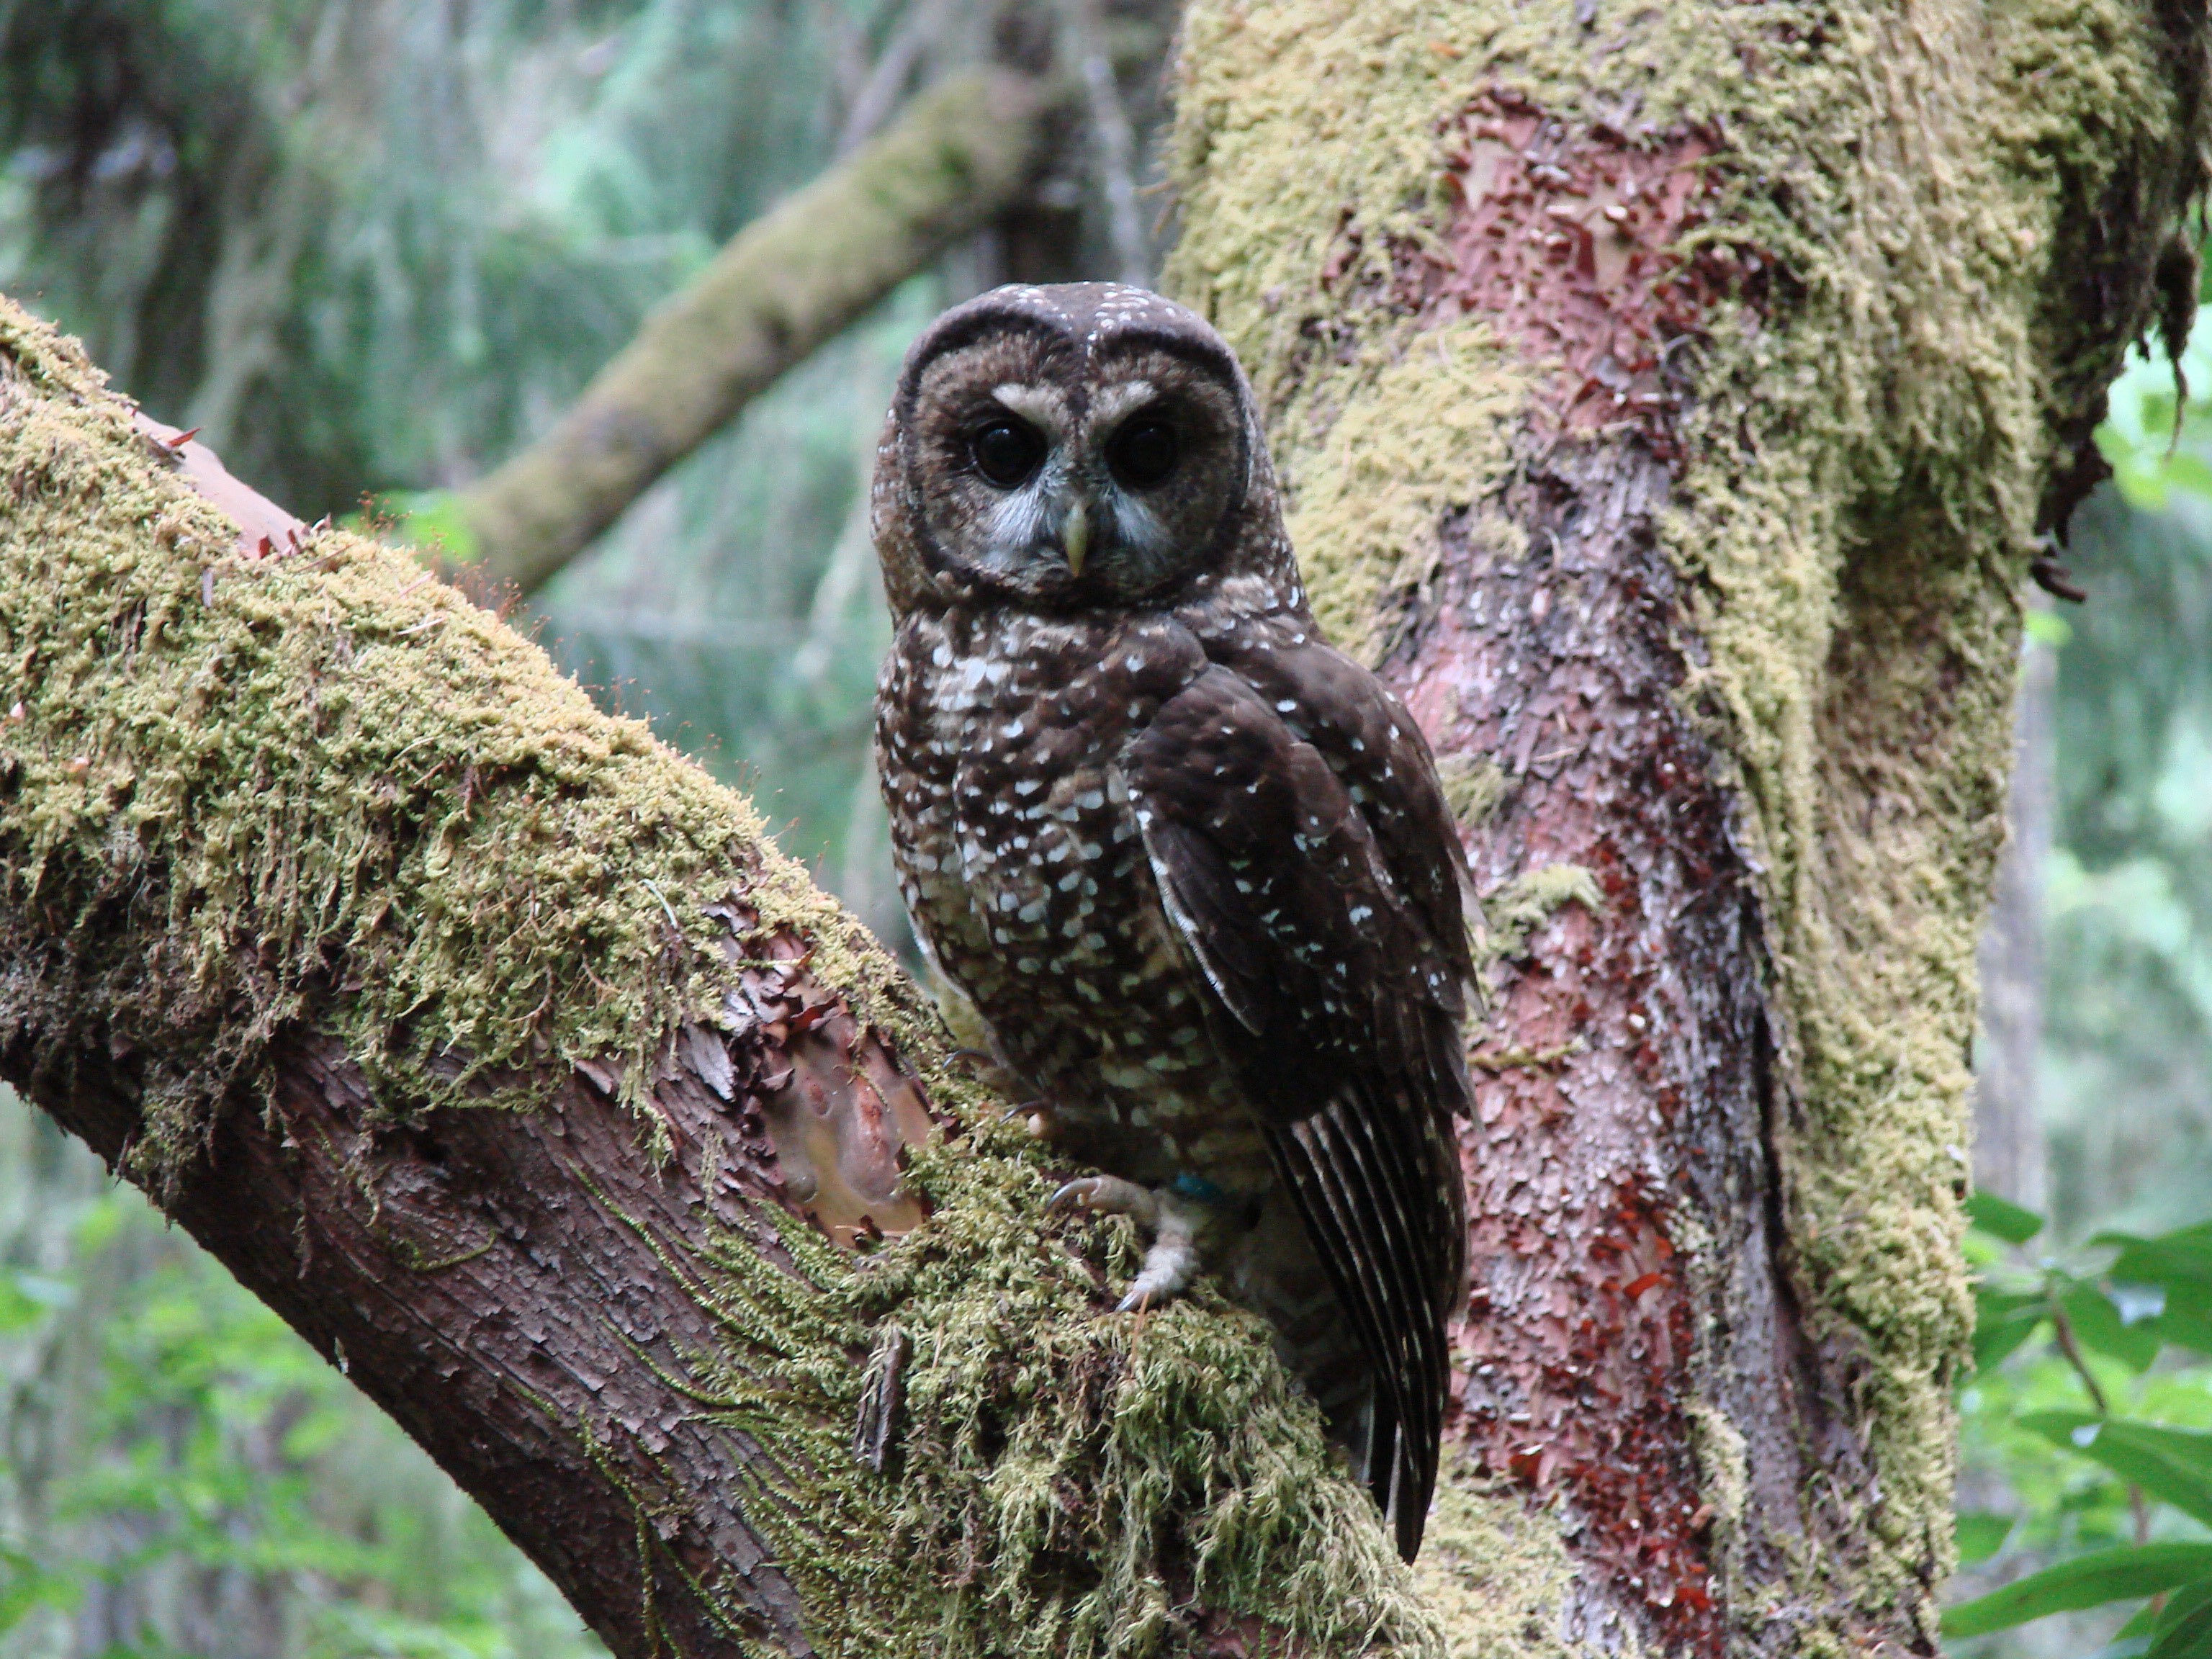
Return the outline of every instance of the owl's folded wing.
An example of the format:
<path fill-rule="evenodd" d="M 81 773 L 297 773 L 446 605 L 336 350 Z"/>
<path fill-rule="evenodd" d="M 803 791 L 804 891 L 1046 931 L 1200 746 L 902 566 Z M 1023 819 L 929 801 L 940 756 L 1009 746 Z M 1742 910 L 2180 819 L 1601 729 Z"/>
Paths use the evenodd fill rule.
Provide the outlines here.
<path fill-rule="evenodd" d="M 1366 1475 L 1409 1559 L 1417 1547 L 1433 1484 L 1448 1366 L 1443 1322 L 1458 1291 L 1464 1245 L 1463 1196 L 1449 1117 L 1465 1104 L 1467 1087 L 1459 1033 L 1464 939 L 1454 909 L 1448 937 L 1438 939 L 1435 905 L 1408 891 L 1367 814 L 1329 761 L 1242 677 L 1212 665 L 1170 700 L 1125 752 L 1121 763 L 1162 898 L 1237 1028 L 1231 1047 L 1276 1160 L 1333 1281 L 1372 1359 L 1378 1385 Z M 1426 769 L 1399 787 L 1436 789 Z"/>

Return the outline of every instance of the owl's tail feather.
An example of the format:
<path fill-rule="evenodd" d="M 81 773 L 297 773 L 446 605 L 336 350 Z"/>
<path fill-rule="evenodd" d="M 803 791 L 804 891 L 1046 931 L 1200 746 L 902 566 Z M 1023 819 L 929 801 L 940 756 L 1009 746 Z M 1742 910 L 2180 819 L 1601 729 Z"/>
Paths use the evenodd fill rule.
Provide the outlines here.
<path fill-rule="evenodd" d="M 1392 1531 L 1401 1558 L 1409 1562 L 1415 1559 L 1423 1536 L 1431 1493 L 1426 1488 L 1425 1472 L 1410 1438 L 1403 1434 L 1388 1391 L 1379 1387 L 1371 1389 L 1361 1408 L 1354 1443 L 1361 1447 L 1357 1475 L 1368 1488 Z"/>

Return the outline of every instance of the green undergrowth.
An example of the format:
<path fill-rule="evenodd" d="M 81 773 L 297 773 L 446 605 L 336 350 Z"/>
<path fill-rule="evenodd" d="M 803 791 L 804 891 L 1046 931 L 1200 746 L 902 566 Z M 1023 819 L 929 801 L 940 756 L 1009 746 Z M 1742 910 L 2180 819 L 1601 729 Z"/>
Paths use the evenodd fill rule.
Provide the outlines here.
<path fill-rule="evenodd" d="M 945 1064 L 942 1027 L 890 960 L 772 847 L 751 809 L 629 721 L 605 716 L 531 644 L 377 543 L 327 530 L 279 557 L 241 556 L 233 526 L 152 453 L 74 347 L 3 301 L 0 308 L 0 1037 L 63 1058 L 98 1045 L 143 1079 L 147 1117 L 134 1168 L 156 1190 L 193 1157 L 216 1109 L 251 1109 L 274 1033 L 299 1019 L 339 1032 L 394 1117 L 441 1103 L 528 1110 L 565 1060 L 621 1059 L 635 1090 L 684 1018 L 711 1017 L 734 971 L 704 907 L 739 890 L 765 932 L 791 927 L 811 939 L 810 971 L 902 1049 L 940 1106 L 983 1127 L 917 1155 L 910 1177 L 933 1207 L 920 1232 L 866 1256 L 840 1255 L 797 1221 L 783 1225 L 795 1276 L 738 1234 L 668 1244 L 671 1266 L 721 1322 L 723 1346 L 687 1357 L 695 1397 L 763 1449 L 742 1467 L 747 1519 L 772 1539 L 828 1651 L 856 1655 L 1150 1653 L 1187 1650 L 1191 1597 L 1297 1652 L 1435 1651 L 1435 1632 L 1363 1492 L 1336 1470 L 1313 1409 L 1285 1379 L 1261 1326 L 1206 1291 L 1140 1320 L 1115 1316 L 1096 1259 L 1121 1283 L 1136 1267 L 1126 1223 L 1042 1225 L 1042 1154 Z M 867 1357 L 896 1325 L 911 1342 L 889 1474 L 871 1473 L 851 1448 Z M 739 1599 L 726 1582 L 693 1588 L 738 1629 Z M 686 1499 L 665 1491 L 632 1494 L 645 1519 Z"/>
<path fill-rule="evenodd" d="M 1371 655 L 1389 647 L 1422 601 L 1449 520 L 1468 524 L 1475 558 L 1521 555 L 1498 503 L 1530 452 L 1533 402 L 1555 366 L 1465 319 L 1431 329 L 1411 313 L 1395 275 L 1405 249 L 1435 250 L 1452 209 L 1442 139 L 1478 93 L 1500 88 L 1583 131 L 1601 119 L 1636 143 L 1695 128 L 1716 142 L 1711 215 L 1686 246 L 1716 246 L 1757 279 L 1717 304 L 1681 359 L 1698 370 L 1662 538 L 1692 597 L 1680 634 L 1692 672 L 1682 701 L 1716 742 L 1764 897 L 1765 952 L 1786 1103 L 1775 1119 L 1792 1268 L 1815 1337 L 1841 1367 L 1875 1477 L 1829 1515 L 1846 1556 L 1808 1544 L 1775 1583 L 1723 1586 L 1742 1608 L 1778 1595 L 1806 1607 L 1804 1644 L 1832 1647 L 1857 1619 L 1896 1619 L 1934 1641 L 1932 1589 L 1948 1569 L 1954 1432 L 1949 1388 L 1972 1320 L 1960 1248 L 1976 939 L 2000 841 L 2023 585 L 2063 420 L 2118 368 L 2125 336 L 2156 319 L 2148 260 L 2199 182 L 2203 113 L 2175 91 L 2202 72 L 2184 17 L 2122 0 L 2031 0 L 2014 7 L 1703 6 L 1308 0 L 1262 8 L 1202 0 L 1188 15 L 1174 164 L 1186 228 L 1168 278 L 1242 353 L 1269 416 L 1294 539 L 1326 625 Z M 2127 269 L 2114 228 L 2154 227 Z"/>

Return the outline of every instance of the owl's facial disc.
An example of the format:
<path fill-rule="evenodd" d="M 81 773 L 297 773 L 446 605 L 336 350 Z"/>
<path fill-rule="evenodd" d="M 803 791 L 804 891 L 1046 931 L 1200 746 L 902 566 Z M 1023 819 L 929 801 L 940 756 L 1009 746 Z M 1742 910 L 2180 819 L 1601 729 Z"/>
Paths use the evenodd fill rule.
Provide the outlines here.
<path fill-rule="evenodd" d="M 993 388 L 992 404 L 972 432 L 969 445 L 974 474 L 998 496 L 983 516 L 985 564 L 1014 587 L 1043 599 L 1079 594 L 1132 599 L 1159 587 L 1186 566 L 1195 550 L 1179 534 L 1176 507 L 1193 504 L 1180 477 L 1219 444 L 1200 410 L 1166 395 L 1151 380 L 1137 377 L 1103 385 L 1076 411 L 1054 387 L 1008 383 Z M 1200 478 L 1197 506 L 1221 507 Z"/>
<path fill-rule="evenodd" d="M 922 370 L 915 399 L 921 520 L 938 561 L 1015 602 L 1048 609 L 1155 600 L 1212 561 L 1224 520 L 1242 497 L 1246 460 L 1243 406 L 1237 388 L 1210 367 L 1145 341 L 1101 349 L 1086 361 L 1060 343 L 1019 335 L 946 352 Z"/>

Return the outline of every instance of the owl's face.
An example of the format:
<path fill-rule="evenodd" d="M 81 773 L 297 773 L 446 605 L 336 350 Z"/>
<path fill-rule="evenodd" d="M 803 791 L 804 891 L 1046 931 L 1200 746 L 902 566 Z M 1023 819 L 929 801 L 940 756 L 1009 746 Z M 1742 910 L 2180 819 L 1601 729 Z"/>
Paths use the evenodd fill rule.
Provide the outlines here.
<path fill-rule="evenodd" d="M 1238 540 L 1255 475 L 1250 398 L 1227 346 L 1197 317 L 1143 291 L 1102 284 L 1000 289 L 947 314 L 917 345 L 902 378 L 882 466 L 892 470 L 899 535 L 878 534 L 888 569 L 902 558 L 919 562 L 910 576 L 937 587 L 974 590 L 1026 608 L 1055 611 L 1162 599 L 1218 568 Z"/>

